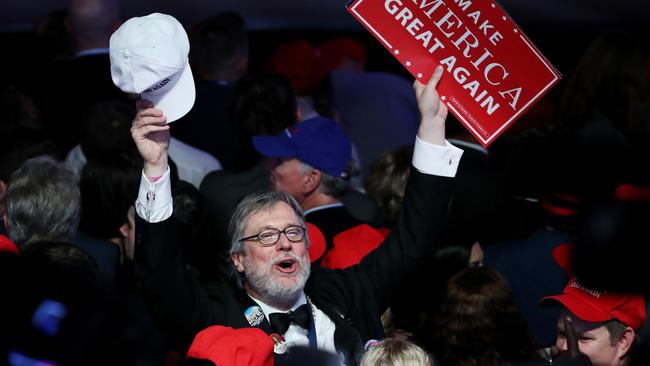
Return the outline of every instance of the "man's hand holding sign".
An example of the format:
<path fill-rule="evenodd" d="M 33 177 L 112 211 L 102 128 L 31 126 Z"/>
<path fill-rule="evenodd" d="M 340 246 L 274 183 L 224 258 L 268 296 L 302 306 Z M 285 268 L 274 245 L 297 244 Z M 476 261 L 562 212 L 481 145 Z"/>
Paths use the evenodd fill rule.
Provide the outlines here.
<path fill-rule="evenodd" d="M 560 76 L 550 64 L 497 4 L 490 1 L 456 0 L 353 0 L 347 10 L 356 17 L 409 71 L 416 79 L 423 82 L 429 79 L 436 65 L 442 65 L 451 76 L 442 80 L 439 88 L 440 98 L 483 145 L 487 146 L 552 86 L 559 81 Z"/>

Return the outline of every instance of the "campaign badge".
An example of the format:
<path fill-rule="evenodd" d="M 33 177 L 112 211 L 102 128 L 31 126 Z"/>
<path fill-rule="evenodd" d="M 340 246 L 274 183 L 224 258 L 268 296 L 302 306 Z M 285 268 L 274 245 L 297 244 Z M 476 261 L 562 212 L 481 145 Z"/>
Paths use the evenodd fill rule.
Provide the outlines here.
<path fill-rule="evenodd" d="M 276 333 L 272 333 L 270 336 L 274 343 L 274 353 L 278 354 L 282 354 L 286 353 L 288 346 L 287 342 L 286 341 L 283 336 Z"/>
<path fill-rule="evenodd" d="M 262 310 L 259 306 L 251 306 L 245 310 L 244 314 L 247 320 L 252 327 L 254 327 L 258 326 L 262 322 L 264 318 L 264 314 Z"/>

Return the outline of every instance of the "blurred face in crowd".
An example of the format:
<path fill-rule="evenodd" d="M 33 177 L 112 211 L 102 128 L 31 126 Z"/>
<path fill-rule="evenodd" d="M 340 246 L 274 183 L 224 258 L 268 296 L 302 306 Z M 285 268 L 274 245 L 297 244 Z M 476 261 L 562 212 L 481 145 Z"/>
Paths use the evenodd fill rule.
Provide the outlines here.
<path fill-rule="evenodd" d="M 245 273 L 245 287 L 252 296 L 272 305 L 286 305 L 290 307 L 302 292 L 310 272 L 310 261 L 304 237 L 306 235 L 301 226 L 301 222 L 291 207 L 283 202 L 278 202 L 270 209 L 257 212 L 250 215 L 245 225 L 244 237 L 272 235 L 274 230 L 286 232 L 279 234 L 278 240 L 274 245 L 262 246 L 256 237 L 244 241 L 243 253 L 231 255 L 237 271 Z"/>
<path fill-rule="evenodd" d="M 607 327 L 605 322 L 587 322 L 580 319 L 568 310 L 563 308 L 560 314 L 557 325 L 558 334 L 556 341 L 556 347 L 562 351 L 567 351 L 567 334 L 564 323 L 564 318 L 568 316 L 570 318 L 575 330 L 579 350 L 589 358 L 594 366 L 610 366 L 625 365 L 629 362 L 629 357 L 625 357 L 629 349 L 629 345 L 625 339 L 613 339 Z"/>
<path fill-rule="evenodd" d="M 271 181 L 273 189 L 277 191 L 285 191 L 295 198 L 300 204 L 303 200 L 305 195 L 305 186 L 307 175 L 302 169 L 302 165 L 298 159 L 293 158 L 289 159 L 273 159 L 269 167 L 271 174 Z"/>

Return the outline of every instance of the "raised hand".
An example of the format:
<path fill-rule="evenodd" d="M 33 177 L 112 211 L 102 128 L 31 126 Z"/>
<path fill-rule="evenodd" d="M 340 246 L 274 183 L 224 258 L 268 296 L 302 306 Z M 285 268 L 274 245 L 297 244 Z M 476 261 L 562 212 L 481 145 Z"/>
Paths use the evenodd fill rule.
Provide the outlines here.
<path fill-rule="evenodd" d="M 418 133 L 420 139 L 430 143 L 441 145 L 445 146 L 445 122 L 448 112 L 446 105 L 440 101 L 439 95 L 436 88 L 442 76 L 443 70 L 442 66 L 437 66 L 431 78 L 425 86 L 417 80 L 414 83 L 414 88 L 416 93 L 416 97 L 421 115 L 421 121 Z"/>
<path fill-rule="evenodd" d="M 566 350 L 561 350 L 558 354 L 554 360 L 561 361 L 565 361 L 573 365 L 582 365 L 580 366 L 592 365 L 587 355 L 583 354 L 579 349 L 578 338 L 572 323 L 569 317 L 565 317 L 563 321 L 566 337 Z"/>
<path fill-rule="evenodd" d="M 136 105 L 138 111 L 132 125 L 131 131 L 132 137 L 144 162 L 144 172 L 146 176 L 158 176 L 162 175 L 166 172 L 168 161 L 168 150 L 170 138 L 169 130 L 169 126 L 166 122 L 166 118 L 161 110 L 154 108 L 151 102 L 144 100 L 139 100 Z"/>

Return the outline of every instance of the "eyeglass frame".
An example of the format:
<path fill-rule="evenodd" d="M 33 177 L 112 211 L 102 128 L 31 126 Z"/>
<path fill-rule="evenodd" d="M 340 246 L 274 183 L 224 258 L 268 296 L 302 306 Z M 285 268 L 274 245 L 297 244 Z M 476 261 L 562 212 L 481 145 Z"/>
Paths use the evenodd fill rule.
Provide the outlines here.
<path fill-rule="evenodd" d="M 298 243 L 305 240 L 307 232 L 307 230 L 305 227 L 298 225 L 288 225 L 285 229 L 281 230 L 274 228 L 267 228 L 263 230 L 257 234 L 242 238 L 237 241 L 240 242 L 253 240 L 256 240 L 261 247 L 271 247 L 276 245 L 280 240 L 281 234 L 284 234 L 288 241 L 294 243 Z M 268 244 L 264 244 L 261 242 L 260 235 L 267 231 L 277 231 L 277 239 L 272 243 Z M 295 241 L 289 238 L 289 237 L 285 232 L 290 229 L 294 229 L 298 228 L 302 230 L 302 237 Z"/>

